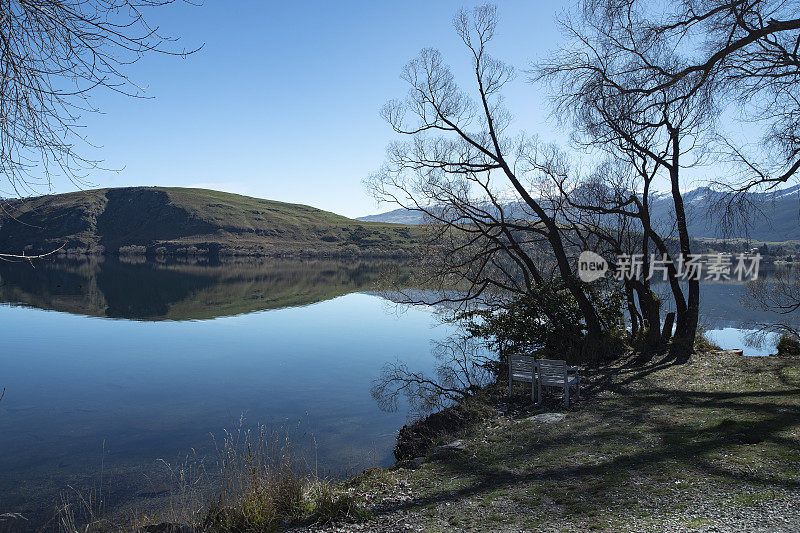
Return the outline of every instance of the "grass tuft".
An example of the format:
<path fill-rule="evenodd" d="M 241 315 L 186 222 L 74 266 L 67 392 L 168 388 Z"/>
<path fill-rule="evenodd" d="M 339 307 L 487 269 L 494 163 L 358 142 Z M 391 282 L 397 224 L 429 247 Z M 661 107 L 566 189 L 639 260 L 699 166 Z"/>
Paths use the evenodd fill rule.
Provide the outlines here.
<path fill-rule="evenodd" d="M 371 514 L 365 506 L 361 497 L 338 485 L 325 481 L 318 481 L 310 486 L 307 497 L 310 504 L 311 520 L 314 524 L 325 524 L 335 521 L 342 521 L 365 520 L 371 518 Z"/>
<path fill-rule="evenodd" d="M 303 488 L 305 480 L 304 463 L 292 439 L 293 433 L 286 429 L 270 430 L 261 424 L 254 430 L 245 429 L 242 421 L 236 431 L 226 431 L 219 451 L 221 459 L 220 472 L 221 491 L 215 502 L 210 505 L 202 524 L 217 530 L 240 532 L 275 530 L 281 523 L 303 517 Z"/>

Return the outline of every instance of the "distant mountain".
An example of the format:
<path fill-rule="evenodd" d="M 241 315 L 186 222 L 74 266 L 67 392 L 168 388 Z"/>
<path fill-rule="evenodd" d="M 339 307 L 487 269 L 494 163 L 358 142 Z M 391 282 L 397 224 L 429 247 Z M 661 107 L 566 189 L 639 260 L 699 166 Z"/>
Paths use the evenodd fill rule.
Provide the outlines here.
<path fill-rule="evenodd" d="M 800 240 L 800 184 L 792 187 L 775 191 L 759 193 L 748 193 L 748 199 L 756 206 L 757 210 L 752 218 L 749 228 L 737 228 L 727 237 L 740 238 L 748 237 L 753 240 L 773 242 L 781 242 L 791 240 Z M 719 225 L 715 217 L 714 204 L 721 198 L 722 193 L 707 187 L 699 187 L 683 193 L 690 234 L 695 238 L 721 238 Z M 671 194 L 666 192 L 656 192 L 651 195 L 651 211 L 654 225 L 666 229 L 674 225 L 674 209 Z M 397 222 L 410 225 L 423 223 L 422 213 L 403 209 L 396 209 L 384 213 L 356 218 L 358 220 L 380 222 Z M 522 213 L 519 202 L 512 202 L 502 204 L 505 210 L 511 213 Z"/>
<path fill-rule="evenodd" d="M 393 223 L 397 223 L 409 225 L 417 225 L 423 223 L 421 213 L 414 211 L 401 208 L 378 214 L 365 216 L 356 218 L 356 220 L 375 222 Z"/>
<path fill-rule="evenodd" d="M 759 193 L 748 193 L 747 198 L 755 208 L 750 219 L 748 227 L 739 227 L 726 237 L 741 238 L 747 237 L 757 241 L 780 242 L 792 240 L 800 240 L 800 184 L 786 189 Z M 724 197 L 722 193 L 708 187 L 699 187 L 683 193 L 690 235 L 697 238 L 721 238 L 718 215 L 714 208 L 715 204 Z M 652 204 L 654 219 L 663 225 L 674 224 L 674 209 L 671 195 L 661 192 Z"/>
<path fill-rule="evenodd" d="M 305 205 L 291 204 L 202 189 L 151 187 L 131 187 L 93 190 L 3 201 L 0 212 L 0 252 L 16 254 L 37 254 L 59 248 L 68 253 L 156 255 L 257 255 L 269 256 L 288 255 L 313 256 L 401 256 L 413 254 L 417 240 L 415 228 L 382 223 L 361 222 Z"/>

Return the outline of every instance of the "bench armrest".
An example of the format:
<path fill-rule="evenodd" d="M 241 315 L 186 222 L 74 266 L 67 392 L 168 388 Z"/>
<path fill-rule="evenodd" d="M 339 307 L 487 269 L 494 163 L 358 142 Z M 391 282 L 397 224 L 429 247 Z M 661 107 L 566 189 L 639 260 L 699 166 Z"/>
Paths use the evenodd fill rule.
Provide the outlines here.
<path fill-rule="evenodd" d="M 569 372 L 575 372 L 577 373 L 579 371 L 579 367 L 577 366 L 569 366 L 567 367 Z"/>

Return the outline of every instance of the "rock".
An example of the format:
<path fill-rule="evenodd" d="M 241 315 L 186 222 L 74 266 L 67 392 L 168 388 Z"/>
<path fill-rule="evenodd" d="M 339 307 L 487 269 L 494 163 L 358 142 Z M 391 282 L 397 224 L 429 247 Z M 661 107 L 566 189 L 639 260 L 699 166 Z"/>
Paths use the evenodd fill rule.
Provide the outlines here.
<path fill-rule="evenodd" d="M 441 457 L 452 453 L 466 450 L 466 446 L 464 444 L 462 440 L 457 440 L 445 445 L 435 447 L 432 453 L 433 457 Z"/>
<path fill-rule="evenodd" d="M 458 404 L 444 409 L 412 424 L 403 426 L 399 431 L 396 445 L 394 449 L 394 455 L 398 461 L 408 460 L 426 454 L 437 440 L 457 432 L 471 424 L 489 416 L 488 408 L 483 411 L 476 409 L 467 409 Z"/>
<path fill-rule="evenodd" d="M 527 418 L 528 421 L 539 423 L 554 423 L 563 421 L 567 415 L 564 413 L 542 413 Z"/>

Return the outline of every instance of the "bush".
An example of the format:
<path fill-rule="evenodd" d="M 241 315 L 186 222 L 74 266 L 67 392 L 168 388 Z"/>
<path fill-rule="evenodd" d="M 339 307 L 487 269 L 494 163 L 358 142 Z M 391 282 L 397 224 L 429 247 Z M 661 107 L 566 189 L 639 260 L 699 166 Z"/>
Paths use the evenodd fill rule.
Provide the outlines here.
<path fill-rule="evenodd" d="M 467 330 L 473 337 L 485 339 L 490 347 L 502 354 L 538 352 L 541 356 L 577 362 L 604 359 L 606 347 L 616 353 L 619 347 L 618 331 L 611 326 L 608 331 L 609 341 L 601 339 L 588 346 L 585 342 L 585 328 L 580 310 L 576 301 L 561 278 L 531 288 L 529 293 L 511 302 L 502 310 L 479 310 L 463 314 L 460 318 L 466 321 Z M 590 296 L 603 323 L 611 325 L 621 324 L 623 298 L 619 288 L 607 280 L 599 280 L 592 284 L 586 284 L 585 290 Z"/>
<path fill-rule="evenodd" d="M 721 350 L 721 347 L 715 343 L 708 337 L 707 333 L 704 329 L 700 328 L 697 332 L 695 337 L 694 346 L 694 351 L 698 353 L 705 353 L 717 350 Z"/>
<path fill-rule="evenodd" d="M 800 341 L 796 338 L 790 335 L 784 334 L 780 338 L 776 345 L 777 351 L 777 355 L 780 357 L 786 357 L 795 358 L 800 357 Z"/>
<path fill-rule="evenodd" d="M 118 253 L 120 255 L 145 255 L 148 249 L 144 246 L 130 245 L 128 246 L 124 246 L 119 248 Z"/>

